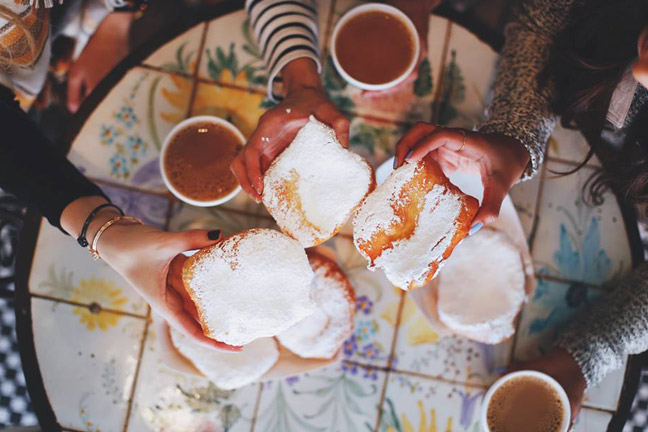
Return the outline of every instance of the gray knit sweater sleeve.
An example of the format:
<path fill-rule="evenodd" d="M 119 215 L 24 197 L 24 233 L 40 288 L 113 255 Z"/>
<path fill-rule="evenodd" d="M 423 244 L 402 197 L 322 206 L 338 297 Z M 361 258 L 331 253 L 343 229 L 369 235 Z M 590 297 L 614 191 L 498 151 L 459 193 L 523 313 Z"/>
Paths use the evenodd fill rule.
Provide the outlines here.
<path fill-rule="evenodd" d="M 577 316 L 559 337 L 555 345 L 565 349 L 574 357 L 584 375 L 588 387 L 598 384 L 609 372 L 621 368 L 627 355 L 640 353 L 648 349 L 648 263 L 644 263 L 636 269 L 613 291 L 592 307 Z"/>
<path fill-rule="evenodd" d="M 570 11 L 577 0 L 527 0 L 517 9 L 513 19 L 505 28 L 505 42 L 498 64 L 494 87 L 494 98 L 487 110 L 487 120 L 480 125 L 479 130 L 485 133 L 498 133 L 515 138 L 525 146 L 530 156 L 530 162 L 523 176 L 523 180 L 530 178 L 535 174 L 544 157 L 544 150 L 555 124 L 555 117 L 550 110 L 551 89 L 538 87 L 538 75 L 544 68 L 555 36 L 566 24 Z"/>

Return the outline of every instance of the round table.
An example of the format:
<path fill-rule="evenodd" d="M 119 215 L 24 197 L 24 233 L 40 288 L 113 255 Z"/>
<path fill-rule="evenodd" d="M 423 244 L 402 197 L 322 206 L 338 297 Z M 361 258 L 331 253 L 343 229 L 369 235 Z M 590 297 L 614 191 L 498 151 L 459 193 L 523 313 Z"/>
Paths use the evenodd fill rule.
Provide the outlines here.
<path fill-rule="evenodd" d="M 591 207 L 580 201 L 581 186 L 597 166 L 596 160 L 573 176 L 557 177 L 553 171 L 567 171 L 585 155 L 586 143 L 578 133 L 558 129 L 549 144 L 548 160 L 536 179 L 516 186 L 511 193 L 528 238 L 537 274 L 538 288 L 518 319 L 516 337 L 498 346 L 481 345 L 459 337 L 440 337 L 425 320 L 406 293 L 392 287 L 380 272 L 370 272 L 353 245 L 349 226 L 328 243 L 351 280 L 357 294 L 355 333 L 344 345 L 344 361 L 324 369 L 285 379 L 252 384 L 235 391 L 220 390 L 206 380 L 177 374 L 159 361 L 149 308 L 119 276 L 33 213 L 28 216 L 18 260 L 18 299 L 16 311 L 21 354 L 30 394 L 43 429 L 83 431 L 360 431 L 478 431 L 478 412 L 484 391 L 510 361 L 540 356 L 569 317 L 606 293 L 607 285 L 631 270 L 637 237 L 636 226 L 610 195 L 601 206 Z M 218 227 L 228 234 L 252 227 L 277 227 L 264 209 L 242 194 L 222 206 L 206 209 L 183 205 L 166 192 L 157 167 L 160 144 L 173 125 L 190 115 L 211 114 L 229 119 L 247 136 L 270 103 L 265 96 L 266 72 L 239 2 L 223 2 L 204 13 L 199 22 L 181 23 L 130 56 L 102 82 L 82 108 L 71 130 L 69 159 L 103 188 L 127 213 L 169 230 Z M 332 100 L 351 117 L 351 147 L 376 166 L 392 155 L 396 139 L 415 121 L 426 120 L 448 125 L 470 127 L 480 120 L 493 76 L 496 53 L 467 30 L 437 15 L 430 18 L 429 57 L 422 63 L 416 83 L 396 94 L 370 98 L 345 83 L 334 71 L 326 50 L 331 28 L 344 11 L 360 2 L 353 0 L 319 0 L 318 4 L 324 68 L 323 80 Z M 637 386 L 639 370 L 636 359 L 629 359 L 626 369 L 613 374 L 589 393 L 576 430 L 583 431 L 621 430 Z"/>

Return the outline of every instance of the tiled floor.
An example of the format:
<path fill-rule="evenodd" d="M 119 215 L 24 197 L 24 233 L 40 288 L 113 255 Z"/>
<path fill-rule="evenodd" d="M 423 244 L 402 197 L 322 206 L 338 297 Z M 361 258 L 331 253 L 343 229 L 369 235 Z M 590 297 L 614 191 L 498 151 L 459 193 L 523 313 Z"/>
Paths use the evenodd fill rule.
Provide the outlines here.
<path fill-rule="evenodd" d="M 368 271 L 346 232 L 329 242 L 356 289 L 356 330 L 344 346 L 344 362 L 311 373 L 252 385 L 235 391 L 221 391 L 205 380 L 178 375 L 159 361 L 147 308 L 113 271 L 90 261 L 49 227 L 42 228 L 30 280 L 35 338 L 46 389 L 60 422 L 69 428 L 111 431 L 187 431 L 221 429 L 233 431 L 420 430 L 475 431 L 483 391 L 495 378 L 494 371 L 514 359 L 540 355 L 569 316 L 606 292 L 600 284 L 619 277 L 629 269 L 629 249 L 617 240 L 625 235 L 617 206 L 609 200 L 600 209 L 578 204 L 576 191 L 586 173 L 555 179 L 545 172 L 537 180 L 515 187 L 512 194 L 536 261 L 539 287 L 521 317 L 516 338 L 493 348 L 457 337 L 442 337 L 429 327 L 406 294 L 391 287 L 381 273 Z M 242 194 L 228 204 L 214 209 L 197 209 L 177 203 L 165 193 L 158 171 L 159 143 L 174 124 L 191 114 L 210 113 L 227 118 L 248 135 L 266 106 L 263 71 L 244 24 L 245 16 L 239 11 L 190 30 L 156 52 L 124 77 L 89 119 L 74 143 L 69 158 L 132 212 L 165 229 L 220 228 L 228 233 L 255 226 L 275 226 L 263 209 Z M 323 76 L 328 93 L 352 117 L 351 146 L 377 166 L 392 154 L 396 140 L 413 120 L 430 120 L 472 128 L 486 103 L 495 55 L 469 32 L 438 17 L 432 17 L 428 64 L 429 86 L 405 89 L 403 93 L 371 100 L 344 84 L 329 66 Z M 619 373 L 589 394 L 577 431 L 602 432 L 612 413 L 623 378 Z M 547 168 L 572 166 L 581 157 L 557 134 Z M 320 3 L 324 36 L 353 1 L 333 0 Z M 578 260 L 563 260 L 564 253 L 578 254 Z M 53 351 L 46 341 L 57 341 Z M 324 64 L 330 66 L 323 49 Z"/>

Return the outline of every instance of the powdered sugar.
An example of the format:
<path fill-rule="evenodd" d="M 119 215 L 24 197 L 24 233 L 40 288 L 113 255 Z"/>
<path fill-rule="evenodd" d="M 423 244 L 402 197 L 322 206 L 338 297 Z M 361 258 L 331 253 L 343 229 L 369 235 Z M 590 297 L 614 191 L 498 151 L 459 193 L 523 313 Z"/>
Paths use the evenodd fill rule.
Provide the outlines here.
<path fill-rule="evenodd" d="M 344 341 L 353 331 L 354 300 L 349 282 L 346 276 L 333 261 L 313 253 L 310 257 L 311 265 L 315 273 L 313 283 L 314 297 L 317 307 L 314 313 L 278 335 L 278 339 L 281 344 L 299 356 L 306 358 L 332 358 L 338 352 Z"/>
<path fill-rule="evenodd" d="M 458 197 L 448 192 L 444 186 L 434 185 L 432 189 L 426 194 L 424 204 L 413 233 L 409 237 L 394 241 L 391 248 L 384 250 L 374 261 L 374 265 L 383 268 L 387 277 L 395 286 L 406 289 L 413 283 L 420 286 L 425 283 L 429 272 L 429 265 L 436 262 L 441 264 L 443 255 L 452 242 L 456 232 L 456 220 L 462 208 L 462 204 Z M 416 164 L 405 164 L 389 176 L 384 183 L 368 196 L 354 219 L 354 242 L 370 241 L 375 234 L 392 226 L 402 222 L 394 210 L 403 188 L 422 168 Z M 369 259 L 362 249 L 358 248 L 365 258 Z"/>
<path fill-rule="evenodd" d="M 300 130 L 292 143 L 271 165 L 264 177 L 263 202 L 282 230 L 299 240 L 306 248 L 322 243 L 337 232 L 373 186 L 373 171 L 363 158 L 343 148 L 337 140 L 333 130 L 311 116 L 309 122 Z"/>
<path fill-rule="evenodd" d="M 490 229 L 486 229 L 473 236 L 467 238 L 456 248 L 439 277 L 438 294 L 438 311 L 440 320 L 450 329 L 472 339 L 485 343 L 498 343 L 510 337 L 514 331 L 514 320 L 525 299 L 525 277 L 520 252 L 505 234 Z"/>
<path fill-rule="evenodd" d="M 189 260 L 184 269 L 183 276 L 198 310 L 206 335 L 231 345 L 244 345 L 258 338 L 274 336 L 312 313 L 315 306 L 311 298 L 313 274 L 302 246 L 295 240 L 277 231 L 268 229 L 253 229 L 229 237 L 205 252 L 201 251 Z"/>
<path fill-rule="evenodd" d="M 171 340 L 180 353 L 192 362 L 194 366 L 219 388 L 227 390 L 238 388 L 260 379 L 278 361 L 279 353 L 276 341 L 272 338 L 264 338 L 258 339 L 245 346 L 240 353 L 223 352 L 197 344 L 187 337 L 171 328 Z"/>

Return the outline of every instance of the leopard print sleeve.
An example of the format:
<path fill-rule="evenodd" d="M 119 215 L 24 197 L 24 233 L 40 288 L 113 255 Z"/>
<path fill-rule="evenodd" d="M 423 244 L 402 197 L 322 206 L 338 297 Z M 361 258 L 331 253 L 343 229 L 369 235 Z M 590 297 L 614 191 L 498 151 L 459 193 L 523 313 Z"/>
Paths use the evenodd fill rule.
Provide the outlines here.
<path fill-rule="evenodd" d="M 493 99 L 486 111 L 486 119 L 477 129 L 484 133 L 497 133 L 513 137 L 522 143 L 530 154 L 530 162 L 523 175 L 522 181 L 534 176 L 543 160 L 546 144 L 554 128 L 556 119 L 550 108 L 551 87 L 540 88 L 538 84 L 538 75 L 543 69 L 548 58 L 551 45 L 556 34 L 566 25 L 570 10 L 575 5 L 577 0 L 526 0 L 517 9 L 513 19 L 505 28 L 505 42 L 497 67 Z"/>

